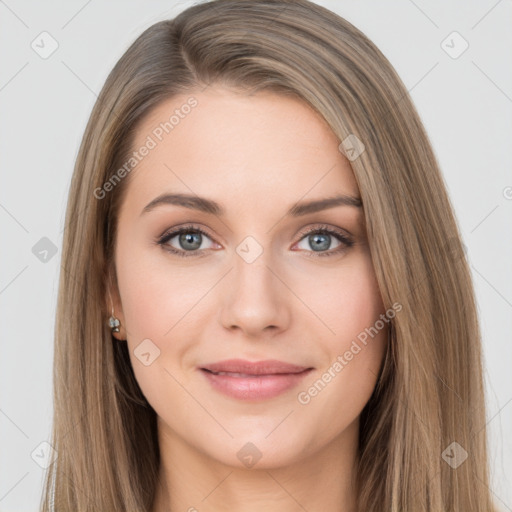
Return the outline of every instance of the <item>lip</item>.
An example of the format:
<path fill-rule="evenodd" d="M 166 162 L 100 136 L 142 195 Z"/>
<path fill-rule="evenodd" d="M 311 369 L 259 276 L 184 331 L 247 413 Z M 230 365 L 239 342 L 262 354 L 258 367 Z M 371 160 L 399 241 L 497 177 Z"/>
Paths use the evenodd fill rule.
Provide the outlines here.
<path fill-rule="evenodd" d="M 267 360 L 254 362 L 238 359 L 232 359 L 205 365 L 199 368 L 214 389 L 230 397 L 242 400 L 259 400 L 273 398 L 296 386 L 314 368 L 296 365 L 276 360 Z"/>

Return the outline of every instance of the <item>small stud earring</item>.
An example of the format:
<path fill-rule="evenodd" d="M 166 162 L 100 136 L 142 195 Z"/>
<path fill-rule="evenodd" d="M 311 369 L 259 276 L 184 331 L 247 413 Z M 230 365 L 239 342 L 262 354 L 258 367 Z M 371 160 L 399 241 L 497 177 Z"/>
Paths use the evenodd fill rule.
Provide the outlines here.
<path fill-rule="evenodd" d="M 119 327 L 120 325 L 120 320 L 114 316 L 114 310 L 112 307 L 112 314 L 109 319 L 109 326 L 111 327 L 112 333 L 119 333 L 120 331 Z"/>

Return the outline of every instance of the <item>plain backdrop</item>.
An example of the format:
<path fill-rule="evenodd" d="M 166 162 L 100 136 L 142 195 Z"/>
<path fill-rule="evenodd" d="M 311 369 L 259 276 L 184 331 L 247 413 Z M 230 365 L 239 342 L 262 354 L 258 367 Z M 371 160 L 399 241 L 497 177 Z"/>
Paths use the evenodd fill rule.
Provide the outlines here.
<path fill-rule="evenodd" d="M 1 246 L 0 285 L 1 336 L 0 369 L 0 512 L 38 511 L 44 473 L 34 454 L 43 449 L 51 430 L 53 338 L 65 204 L 75 158 L 89 114 L 110 69 L 140 32 L 159 20 L 171 18 L 194 2 L 123 0 L 56 0 L 46 1 L 0 0 L 0 46 L 2 54 L 0 73 L 0 152 L 1 172 L 0 205 Z M 483 337 L 493 494 L 504 511 L 512 511 L 512 268 L 512 29 L 512 6 L 510 0 L 411 1 L 325 0 L 317 2 L 346 18 L 368 36 L 390 60 L 405 83 L 422 118 L 439 161 L 464 238 L 476 290 Z"/>

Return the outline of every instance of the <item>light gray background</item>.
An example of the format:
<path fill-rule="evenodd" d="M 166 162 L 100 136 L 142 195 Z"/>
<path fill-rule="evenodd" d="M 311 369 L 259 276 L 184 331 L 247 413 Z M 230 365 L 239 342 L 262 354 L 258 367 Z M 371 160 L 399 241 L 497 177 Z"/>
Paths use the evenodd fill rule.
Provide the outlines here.
<path fill-rule="evenodd" d="M 0 148 L 1 162 L 0 217 L 3 262 L 0 267 L 1 348 L 0 353 L 0 511 L 37 511 L 44 472 L 30 456 L 50 435 L 52 407 L 52 369 L 54 320 L 65 204 L 74 161 L 91 108 L 111 68 L 133 40 L 154 22 L 172 17 L 194 2 L 123 0 L 30 1 L 0 0 L 0 46 L 2 53 L 0 80 Z M 483 331 L 493 493 L 502 510 L 512 510 L 512 383 L 510 367 L 512 362 L 512 242 L 511 231 L 512 209 L 512 35 L 511 0 L 411 1 L 325 0 L 317 2 L 340 14 L 366 33 L 392 62 L 412 95 L 439 159 L 464 238 L 473 273 Z M 469 43 L 469 48 L 456 59 L 448 55 L 440 44 L 455 30 Z M 59 43 L 56 51 L 44 60 L 30 45 L 45 30 Z M 33 252 L 34 246 L 45 236 L 58 248 L 56 254 L 43 263 Z M 460 43 L 447 41 L 457 51 Z"/>

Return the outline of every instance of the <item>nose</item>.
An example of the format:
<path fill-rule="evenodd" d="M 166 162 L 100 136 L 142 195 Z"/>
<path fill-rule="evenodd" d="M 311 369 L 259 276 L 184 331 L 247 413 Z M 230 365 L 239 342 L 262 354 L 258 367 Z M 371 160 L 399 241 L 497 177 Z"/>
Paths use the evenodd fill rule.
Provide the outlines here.
<path fill-rule="evenodd" d="M 226 329 L 241 331 L 246 337 L 259 338 L 263 336 L 272 336 L 288 328 L 291 316 L 290 306 L 291 294 L 278 270 L 271 260 L 269 251 L 264 251 L 256 260 L 249 263 L 237 254 L 234 255 L 233 267 L 224 281 L 220 299 L 221 309 L 221 322 Z"/>

